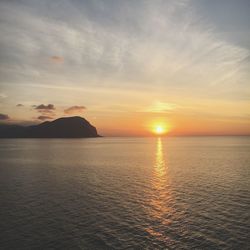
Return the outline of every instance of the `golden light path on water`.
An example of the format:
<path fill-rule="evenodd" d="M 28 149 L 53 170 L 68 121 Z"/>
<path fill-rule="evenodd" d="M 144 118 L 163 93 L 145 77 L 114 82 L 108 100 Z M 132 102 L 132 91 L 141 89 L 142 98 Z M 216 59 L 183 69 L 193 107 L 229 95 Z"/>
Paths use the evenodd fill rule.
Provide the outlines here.
<path fill-rule="evenodd" d="M 149 212 L 150 217 L 154 222 L 152 227 L 152 225 L 146 228 L 146 231 L 151 235 L 166 243 L 170 241 L 170 239 L 167 235 L 166 231 L 171 225 L 173 221 L 173 218 L 177 216 L 176 212 L 173 206 L 173 197 L 171 192 L 171 188 L 170 181 L 168 174 L 168 167 L 166 163 L 164 155 L 162 139 L 157 137 L 155 158 L 155 162 L 153 170 L 152 187 L 152 194 L 150 195 L 149 206 Z"/>

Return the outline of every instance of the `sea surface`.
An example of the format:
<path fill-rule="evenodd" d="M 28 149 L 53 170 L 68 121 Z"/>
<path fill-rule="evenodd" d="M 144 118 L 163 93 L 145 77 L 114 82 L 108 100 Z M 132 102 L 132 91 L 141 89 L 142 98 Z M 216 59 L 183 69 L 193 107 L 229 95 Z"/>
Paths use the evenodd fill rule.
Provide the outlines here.
<path fill-rule="evenodd" d="M 83 139 L 0 139 L 0 249 L 146 249 L 250 249 L 250 137 L 177 137 L 175 138 L 105 138 Z"/>

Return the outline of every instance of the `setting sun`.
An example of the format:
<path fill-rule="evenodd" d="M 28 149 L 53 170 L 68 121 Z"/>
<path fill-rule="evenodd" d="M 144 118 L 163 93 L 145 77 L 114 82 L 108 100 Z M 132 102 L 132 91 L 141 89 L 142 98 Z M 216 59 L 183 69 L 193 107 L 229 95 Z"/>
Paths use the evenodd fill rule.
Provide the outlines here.
<path fill-rule="evenodd" d="M 152 134 L 160 136 L 160 135 L 164 135 L 170 132 L 172 127 L 171 123 L 167 120 L 163 118 L 157 118 L 157 119 L 149 121 L 148 125 L 147 126 L 148 132 L 149 130 Z"/>
<path fill-rule="evenodd" d="M 165 130 L 162 126 L 158 125 L 157 127 L 156 125 L 155 132 L 157 134 L 162 134 L 166 131 Z"/>
<path fill-rule="evenodd" d="M 167 131 L 166 125 L 162 124 L 158 124 L 154 126 L 153 129 L 153 133 L 157 134 L 158 135 L 162 135 L 166 133 Z"/>

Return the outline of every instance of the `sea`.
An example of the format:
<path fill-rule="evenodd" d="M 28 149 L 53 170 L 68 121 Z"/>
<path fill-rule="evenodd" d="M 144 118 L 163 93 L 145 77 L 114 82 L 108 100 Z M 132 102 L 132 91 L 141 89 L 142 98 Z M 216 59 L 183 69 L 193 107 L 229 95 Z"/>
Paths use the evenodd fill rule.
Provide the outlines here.
<path fill-rule="evenodd" d="M 196 137 L 108 138 L 70 139 L 0 139 L 0 249 L 104 249 L 250 249 L 250 137 L 235 137 L 218 136 L 216 137 Z"/>

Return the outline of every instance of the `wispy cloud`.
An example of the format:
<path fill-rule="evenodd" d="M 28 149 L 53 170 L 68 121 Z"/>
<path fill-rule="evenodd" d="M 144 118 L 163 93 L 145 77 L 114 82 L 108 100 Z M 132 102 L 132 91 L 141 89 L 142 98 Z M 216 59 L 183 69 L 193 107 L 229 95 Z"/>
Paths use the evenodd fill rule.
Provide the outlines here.
<path fill-rule="evenodd" d="M 44 121 L 45 120 L 49 120 L 53 119 L 53 117 L 41 115 L 42 116 L 38 116 L 37 119 Z"/>
<path fill-rule="evenodd" d="M 74 106 L 70 107 L 64 110 L 64 113 L 69 114 L 78 114 L 83 113 L 86 109 L 86 107 L 84 106 Z"/>
<path fill-rule="evenodd" d="M 6 94 L 2 93 L 0 93 L 0 98 L 6 98 L 8 96 Z"/>
<path fill-rule="evenodd" d="M 52 56 L 51 55 L 50 60 L 55 63 L 60 64 L 64 62 L 64 58 L 60 56 Z"/>
<path fill-rule="evenodd" d="M 158 101 L 154 103 L 150 106 L 145 109 L 142 110 L 142 112 L 157 113 L 168 113 L 176 109 L 177 108 L 177 104 L 173 103 L 160 102 Z"/>
<path fill-rule="evenodd" d="M 77 82 L 100 82 L 97 84 L 118 84 L 121 89 L 132 85 L 143 86 L 152 84 L 171 88 L 177 86 L 182 89 L 187 87 L 194 95 L 193 88 L 202 88 L 206 86 L 208 94 L 212 95 L 214 89 L 213 85 L 225 84 L 229 86 L 245 79 L 242 65 L 249 55 L 249 51 L 223 39 L 216 34 L 212 25 L 208 23 L 196 12 L 194 3 L 190 1 L 176 1 L 172 0 L 164 1 L 145 1 L 110 3 L 93 3 L 65 1 L 59 10 L 56 3 L 48 4 L 29 3 L 23 4 L 2 2 L 2 19 L 7 21 L 2 23 L 3 51 L 4 64 L 8 63 L 8 67 L 17 73 L 8 74 L 8 79 L 17 74 L 19 79 L 25 77 L 25 79 L 34 77 L 34 71 L 39 77 L 39 81 L 43 82 L 49 78 L 54 80 L 73 79 Z M 62 63 L 66 56 L 68 63 L 63 66 L 62 73 L 55 75 L 55 69 L 48 66 L 40 59 L 47 54 L 54 55 L 49 57 L 54 63 Z M 8 18 L 15 14 L 17 22 Z M 124 10 L 121 15 L 128 18 L 121 18 L 120 9 Z M 41 47 L 46 53 L 41 54 Z M 19 34 L 20 39 L 14 39 Z M 22 68 L 23 74 L 19 73 Z"/>
<path fill-rule="evenodd" d="M 35 109 L 40 110 L 55 110 L 55 106 L 53 104 L 43 105 L 45 104 L 41 104 L 37 106 L 35 106 Z"/>

